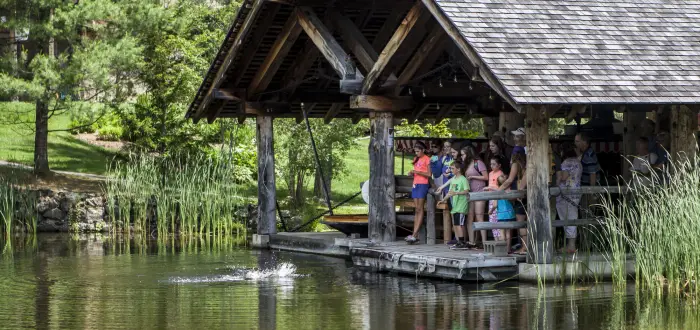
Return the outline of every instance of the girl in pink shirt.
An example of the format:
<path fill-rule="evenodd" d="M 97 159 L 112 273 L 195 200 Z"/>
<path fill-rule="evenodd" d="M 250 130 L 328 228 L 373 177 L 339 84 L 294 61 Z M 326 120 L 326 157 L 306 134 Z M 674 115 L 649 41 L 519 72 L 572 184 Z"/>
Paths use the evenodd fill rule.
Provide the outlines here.
<path fill-rule="evenodd" d="M 429 187 L 429 178 L 431 177 L 430 164 L 430 158 L 425 154 L 426 146 L 421 142 L 417 142 L 414 148 L 416 156 L 413 161 L 414 169 L 408 173 L 413 176 L 413 180 L 412 197 L 414 201 L 415 210 L 413 234 L 406 237 L 405 240 L 409 243 L 414 243 L 418 241 L 416 237 L 423 221 L 423 217 L 425 200 L 427 196 Z"/>

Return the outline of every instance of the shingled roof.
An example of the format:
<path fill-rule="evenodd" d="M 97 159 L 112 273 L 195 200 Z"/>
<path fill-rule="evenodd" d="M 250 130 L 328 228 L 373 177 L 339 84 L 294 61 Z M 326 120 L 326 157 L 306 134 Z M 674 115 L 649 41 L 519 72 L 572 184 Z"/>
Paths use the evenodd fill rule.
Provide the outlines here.
<path fill-rule="evenodd" d="M 700 1 L 650 0 L 608 0 L 604 1 L 558 0 L 434 0 L 454 24 L 514 101 L 521 104 L 562 103 L 655 103 L 700 103 Z"/>

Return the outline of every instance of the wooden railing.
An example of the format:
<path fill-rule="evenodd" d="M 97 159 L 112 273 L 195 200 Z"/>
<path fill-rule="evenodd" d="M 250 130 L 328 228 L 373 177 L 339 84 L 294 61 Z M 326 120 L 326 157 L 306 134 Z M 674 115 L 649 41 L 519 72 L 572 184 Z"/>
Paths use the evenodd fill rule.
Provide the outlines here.
<path fill-rule="evenodd" d="M 585 187 L 564 189 L 557 187 L 549 187 L 550 196 L 569 195 L 612 194 L 623 194 L 629 191 L 629 187 L 607 186 L 593 186 Z M 442 196 L 437 194 L 431 188 L 426 201 L 426 211 L 425 224 L 422 235 L 425 242 L 430 245 L 436 244 L 436 234 L 435 225 L 436 203 Z M 469 201 L 484 201 L 505 199 L 510 200 L 526 198 L 527 190 L 519 190 L 517 191 L 481 192 L 468 194 Z M 506 229 L 518 229 L 527 227 L 528 222 L 500 222 L 496 223 L 486 222 L 473 222 L 473 230 Z M 600 223 L 597 219 L 587 218 L 577 219 L 552 221 L 552 227 L 580 226 L 593 225 Z M 412 177 L 408 176 L 396 176 L 396 193 L 410 193 L 412 186 Z M 396 215 L 407 219 L 413 215 Z"/>

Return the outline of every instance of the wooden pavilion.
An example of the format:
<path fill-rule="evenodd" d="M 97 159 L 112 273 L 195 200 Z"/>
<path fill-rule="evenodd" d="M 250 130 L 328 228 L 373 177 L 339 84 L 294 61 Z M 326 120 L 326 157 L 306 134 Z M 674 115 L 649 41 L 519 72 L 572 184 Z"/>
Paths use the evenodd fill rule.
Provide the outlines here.
<path fill-rule="evenodd" d="M 624 112 L 624 153 L 633 154 L 637 128 L 647 113 L 665 109 L 670 114 L 671 152 L 693 154 L 696 150 L 697 115 L 700 103 L 700 2 L 673 0 L 552 1 L 484 0 L 245 0 L 186 115 L 196 121 L 204 119 L 211 123 L 218 118 L 257 118 L 259 180 L 259 234 L 275 234 L 275 187 L 273 141 L 273 118 L 323 118 L 327 123 L 336 118 L 369 119 L 371 124 L 369 236 L 376 241 L 395 241 L 395 197 L 393 127 L 396 118 L 410 120 L 476 117 L 486 117 L 487 131 L 510 130 L 524 125 L 528 136 L 527 195 L 531 236 L 540 244 L 550 247 L 533 255 L 535 263 L 551 263 L 552 245 L 548 180 L 548 119 L 567 116 L 589 109 Z"/>

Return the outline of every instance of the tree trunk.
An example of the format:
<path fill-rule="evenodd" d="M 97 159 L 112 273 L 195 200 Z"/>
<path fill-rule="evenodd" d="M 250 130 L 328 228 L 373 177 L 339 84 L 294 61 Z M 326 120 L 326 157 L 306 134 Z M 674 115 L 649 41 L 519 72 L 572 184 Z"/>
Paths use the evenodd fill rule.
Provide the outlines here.
<path fill-rule="evenodd" d="M 314 196 L 326 200 L 325 192 L 323 188 L 320 172 L 317 170 L 315 171 L 314 190 Z M 322 162 L 323 170 L 325 176 L 326 176 L 325 180 L 330 195 L 332 190 L 331 188 L 332 178 L 332 160 L 329 159 L 328 162 Z M 326 196 L 330 199 L 331 199 L 331 196 Z"/>
<path fill-rule="evenodd" d="M 34 160 L 34 172 L 38 175 L 46 175 L 50 174 L 50 170 L 48 160 L 48 107 L 43 101 L 36 101 L 36 108 L 35 133 Z"/>

